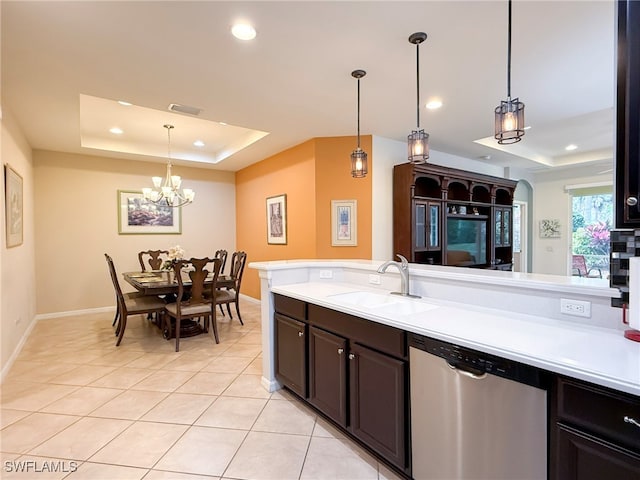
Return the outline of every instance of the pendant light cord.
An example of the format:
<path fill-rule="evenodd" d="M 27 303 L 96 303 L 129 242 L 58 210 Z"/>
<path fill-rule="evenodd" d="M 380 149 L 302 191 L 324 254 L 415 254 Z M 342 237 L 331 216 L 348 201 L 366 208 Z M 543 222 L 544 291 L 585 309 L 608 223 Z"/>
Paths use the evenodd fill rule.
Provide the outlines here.
<path fill-rule="evenodd" d="M 357 81 L 357 148 L 360 149 L 360 78 L 358 78 Z"/>
<path fill-rule="evenodd" d="M 511 72 L 511 40 L 512 18 L 512 1 L 510 0 L 508 2 L 508 51 L 507 74 L 507 97 L 509 101 L 511 98 L 510 90 Z"/>
<path fill-rule="evenodd" d="M 419 71 L 420 73 L 419 66 L 419 49 L 420 41 L 416 45 L 416 75 L 417 83 L 416 81 L 417 101 L 416 115 L 417 121 L 417 130 L 419 130 L 420 124 L 420 98 L 419 77 L 420 79 Z"/>

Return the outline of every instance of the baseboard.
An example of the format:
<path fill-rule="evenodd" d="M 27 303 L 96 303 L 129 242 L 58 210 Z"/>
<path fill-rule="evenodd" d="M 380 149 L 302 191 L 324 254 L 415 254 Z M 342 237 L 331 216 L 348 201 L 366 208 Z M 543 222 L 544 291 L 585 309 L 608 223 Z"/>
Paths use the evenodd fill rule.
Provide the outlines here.
<path fill-rule="evenodd" d="M 94 314 L 110 312 L 115 312 L 115 306 L 109 306 L 107 307 L 99 307 L 95 308 L 70 311 L 56 312 L 44 314 L 40 314 L 36 315 L 35 319 L 36 321 L 43 320 L 58 318 L 88 314 Z"/>

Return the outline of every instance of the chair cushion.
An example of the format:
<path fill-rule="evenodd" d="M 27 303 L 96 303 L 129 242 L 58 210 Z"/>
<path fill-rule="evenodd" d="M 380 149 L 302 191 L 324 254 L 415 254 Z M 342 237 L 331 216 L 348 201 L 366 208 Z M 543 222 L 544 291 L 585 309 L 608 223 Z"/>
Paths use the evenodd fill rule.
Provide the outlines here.
<path fill-rule="evenodd" d="M 181 316 L 190 316 L 207 315 L 211 314 L 212 309 L 211 304 L 207 303 L 199 303 L 191 305 L 189 304 L 182 305 L 181 310 Z M 165 309 L 170 315 L 175 316 L 177 315 L 177 303 L 166 304 Z"/>
<path fill-rule="evenodd" d="M 235 301 L 236 295 L 235 291 L 233 290 L 218 290 L 216 294 L 216 302 L 219 303 L 224 303 L 232 301 Z"/>
<path fill-rule="evenodd" d="M 134 314 L 138 312 L 146 312 L 156 310 L 163 310 L 166 304 L 163 300 L 156 296 L 136 296 L 138 297 L 125 298 L 125 303 L 128 314 Z"/>

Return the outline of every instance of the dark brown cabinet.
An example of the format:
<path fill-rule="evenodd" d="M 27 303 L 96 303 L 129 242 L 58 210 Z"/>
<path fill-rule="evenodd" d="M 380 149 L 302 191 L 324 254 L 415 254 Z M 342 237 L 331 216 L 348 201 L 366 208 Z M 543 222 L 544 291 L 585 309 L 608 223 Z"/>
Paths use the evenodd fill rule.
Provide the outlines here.
<path fill-rule="evenodd" d="M 276 313 L 275 318 L 276 340 L 276 355 L 275 360 L 276 378 L 283 384 L 302 397 L 306 397 L 307 393 L 307 376 L 306 347 L 307 325 L 303 322 L 298 321 Z"/>
<path fill-rule="evenodd" d="M 617 10 L 618 28 L 616 126 L 616 228 L 640 228 L 640 87 L 640 17 L 640 2 L 633 0 L 619 0 Z"/>
<path fill-rule="evenodd" d="M 346 432 L 403 474 L 410 475 L 408 440 L 410 436 L 408 421 L 408 349 L 406 335 L 404 331 L 315 305 L 302 302 L 275 294 L 276 360 L 276 377 L 283 385 L 296 393 Z"/>
<path fill-rule="evenodd" d="M 337 423 L 343 427 L 347 428 L 347 365 L 346 361 L 347 355 L 347 340 L 341 337 L 312 326 L 310 330 L 309 351 L 309 378 L 310 382 L 309 395 L 309 402 Z"/>
<path fill-rule="evenodd" d="M 554 399 L 552 403 L 551 426 L 550 470 L 552 480 L 584 480 L 610 478 L 618 480 L 637 480 L 640 476 L 640 400 L 636 397 L 575 380 L 559 377 L 554 388 Z"/>
<path fill-rule="evenodd" d="M 490 268 L 510 268 L 512 260 L 512 205 L 516 181 L 434 165 L 418 165 L 406 163 L 394 166 L 393 210 L 394 214 L 394 252 L 402 255 L 414 263 L 421 263 Z"/>
<path fill-rule="evenodd" d="M 308 326 L 306 322 L 306 303 L 280 295 L 274 295 L 275 319 L 275 375 L 278 381 L 303 398 L 307 397 L 307 346 Z"/>

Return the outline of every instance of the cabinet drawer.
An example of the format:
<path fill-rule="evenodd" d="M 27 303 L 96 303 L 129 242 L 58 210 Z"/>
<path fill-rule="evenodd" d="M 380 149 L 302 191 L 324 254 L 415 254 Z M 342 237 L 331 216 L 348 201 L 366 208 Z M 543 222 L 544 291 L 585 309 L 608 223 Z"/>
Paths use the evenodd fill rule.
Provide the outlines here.
<path fill-rule="evenodd" d="M 358 343 L 399 358 L 406 359 L 407 353 L 406 333 L 396 328 L 381 324 L 315 305 L 308 304 L 308 318 L 310 323 L 350 339 Z"/>
<path fill-rule="evenodd" d="M 640 398 L 600 387 L 567 379 L 561 378 L 558 381 L 558 401 L 557 410 L 558 420 L 562 422 L 572 424 L 584 430 L 592 433 L 640 453 L 640 427 L 633 422 L 640 422 Z"/>
<path fill-rule="evenodd" d="M 302 301 L 281 295 L 277 294 L 274 294 L 274 310 L 277 312 L 298 320 L 306 320 L 307 317 L 306 312 L 306 303 Z"/>

